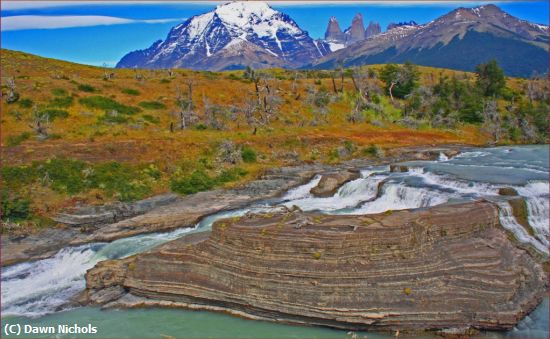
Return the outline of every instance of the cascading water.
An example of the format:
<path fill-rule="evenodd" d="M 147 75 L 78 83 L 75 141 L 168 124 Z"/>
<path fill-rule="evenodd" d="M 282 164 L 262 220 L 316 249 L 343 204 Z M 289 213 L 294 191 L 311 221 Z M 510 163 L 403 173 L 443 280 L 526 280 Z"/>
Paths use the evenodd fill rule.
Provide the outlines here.
<path fill-rule="evenodd" d="M 410 169 L 405 173 L 391 173 L 388 166 L 367 168 L 361 171 L 361 178 L 345 183 L 333 197 L 319 198 L 311 196 L 310 190 L 319 183 L 321 176 L 317 175 L 307 183 L 291 190 L 278 201 L 269 204 L 251 206 L 245 209 L 222 212 L 205 218 L 192 229 L 181 229 L 170 232 L 135 236 L 110 243 L 97 243 L 63 249 L 51 258 L 7 267 L 2 270 L 2 316 L 18 315 L 34 317 L 57 311 L 74 295 L 84 288 L 84 273 L 99 261 L 124 257 L 148 250 L 155 246 L 190 233 L 208 229 L 214 221 L 223 218 L 243 215 L 248 212 L 258 212 L 296 205 L 303 210 L 334 214 L 360 214 L 377 213 L 393 210 L 434 206 L 445 202 L 484 199 L 494 201 L 499 207 L 501 225 L 513 232 L 518 240 L 530 244 L 541 252 L 548 253 L 549 222 L 548 149 L 545 145 L 529 147 L 497 148 L 464 152 L 450 159 L 441 154 L 438 161 L 419 161 L 402 163 Z M 534 231 L 534 236 L 529 235 L 515 219 L 506 197 L 498 196 L 498 190 L 503 187 L 514 188 L 526 202 L 529 222 Z"/>

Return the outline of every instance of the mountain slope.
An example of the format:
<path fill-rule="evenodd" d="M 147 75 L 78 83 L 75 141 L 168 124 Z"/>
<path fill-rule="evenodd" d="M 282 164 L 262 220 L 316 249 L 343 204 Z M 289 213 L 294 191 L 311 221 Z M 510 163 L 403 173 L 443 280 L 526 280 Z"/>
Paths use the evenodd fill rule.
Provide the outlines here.
<path fill-rule="evenodd" d="M 328 53 L 328 47 L 323 42 L 315 41 L 288 16 L 273 9 L 264 2 L 233 2 L 217 6 L 215 10 L 189 19 L 183 23 L 172 28 L 165 40 L 155 42 L 150 48 L 132 52 L 123 57 L 116 67 L 121 68 L 165 68 L 176 67 L 196 69 L 221 70 L 243 68 L 249 65 L 257 68 L 276 67 L 295 67 L 301 64 L 310 62 Z"/>
<path fill-rule="evenodd" d="M 349 46 L 324 57 L 310 65 L 314 68 L 332 68 L 340 62 L 347 66 L 375 63 L 401 62 L 410 61 L 420 65 L 450 68 L 471 71 L 478 64 L 494 58 L 500 63 L 507 74 L 514 76 L 529 76 L 533 71 L 544 72 L 548 71 L 548 26 L 534 24 L 515 18 L 493 5 L 487 5 L 469 9 L 459 8 L 425 25 L 401 25 L 395 26 L 386 32 Z"/>

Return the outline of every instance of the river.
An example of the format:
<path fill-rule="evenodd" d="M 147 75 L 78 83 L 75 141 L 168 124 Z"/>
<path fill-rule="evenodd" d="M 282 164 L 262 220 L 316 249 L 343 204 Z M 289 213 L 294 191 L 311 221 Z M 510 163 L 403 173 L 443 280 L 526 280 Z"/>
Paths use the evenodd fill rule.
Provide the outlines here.
<path fill-rule="evenodd" d="M 295 326 L 248 320 L 212 312 L 153 308 L 128 310 L 101 310 L 91 307 L 66 308 L 65 303 L 85 287 L 84 273 L 99 261 L 124 257 L 145 251 L 157 245 L 189 234 L 209 229 L 215 220 L 226 217 L 242 215 L 250 211 L 262 211 L 295 205 L 305 210 L 314 210 L 332 214 L 359 214 L 376 213 L 392 210 L 427 207 L 449 202 L 458 202 L 483 198 L 497 203 L 502 226 L 513 232 L 518 240 L 530 244 L 541 252 L 548 253 L 549 240 L 549 153 L 547 145 L 503 147 L 482 149 L 467 149 L 449 160 L 443 153 L 437 161 L 418 161 L 401 163 L 410 170 L 402 173 L 390 173 L 388 165 L 362 169 L 361 177 L 342 186 L 333 197 L 323 198 L 312 197 L 308 192 L 321 178 L 317 176 L 307 183 L 288 192 L 281 198 L 239 210 L 224 212 L 205 218 L 193 228 L 179 229 L 171 232 L 142 235 L 118 240 L 111 243 L 95 243 L 61 249 L 54 257 L 33 262 L 17 264 L 2 269 L 2 323 L 13 323 L 38 325 L 75 324 L 84 325 L 90 323 L 99 329 L 95 337 L 157 338 L 163 335 L 190 338 L 295 338 L 299 337 L 322 338 L 349 338 L 348 332 L 318 327 Z M 500 338 L 547 338 L 549 334 L 548 297 L 536 310 L 520 322 L 516 328 L 507 332 L 482 332 L 479 337 Z M 502 187 L 512 187 L 526 200 L 529 222 L 535 234 L 531 235 L 514 219 L 506 197 L 498 196 L 498 189 Z M 378 338 L 394 338 L 394 336 L 378 333 L 359 333 L 359 337 Z"/>

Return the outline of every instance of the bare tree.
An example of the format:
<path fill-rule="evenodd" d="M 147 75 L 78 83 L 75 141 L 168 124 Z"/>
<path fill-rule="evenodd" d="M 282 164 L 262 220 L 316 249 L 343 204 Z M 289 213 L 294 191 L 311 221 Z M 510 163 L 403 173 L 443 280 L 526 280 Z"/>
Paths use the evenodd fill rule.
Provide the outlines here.
<path fill-rule="evenodd" d="M 252 95 L 248 95 L 245 100 L 240 110 L 244 113 L 245 120 L 249 127 L 253 127 L 252 135 L 256 135 L 258 127 L 261 127 L 262 121 L 259 116 L 259 108 L 256 99 Z"/>
<path fill-rule="evenodd" d="M 214 129 L 221 130 L 226 127 L 226 119 L 227 111 L 221 106 L 211 103 L 203 93 L 203 99 L 204 115 L 206 122 L 208 126 Z"/>
<path fill-rule="evenodd" d="M 141 81 L 144 79 L 143 75 L 138 71 L 137 67 L 134 67 L 134 76 L 136 80 Z"/>
<path fill-rule="evenodd" d="M 501 127 L 500 114 L 499 114 L 496 100 L 492 99 L 489 99 L 485 101 L 483 109 L 484 124 L 484 128 L 492 135 L 494 142 L 499 142 L 501 137 Z"/>
<path fill-rule="evenodd" d="M 111 70 L 106 63 L 103 63 L 103 69 L 104 73 L 103 76 L 103 80 L 109 80 L 114 78 L 115 77 L 115 73 L 111 71 Z"/>
<path fill-rule="evenodd" d="M 322 122 L 328 123 L 328 106 L 332 99 L 329 93 L 323 88 L 319 89 L 313 86 L 308 88 L 307 102 L 312 108 L 313 117 L 312 125 L 316 125 Z"/>
<path fill-rule="evenodd" d="M 8 103 L 12 103 L 16 102 L 19 98 L 19 94 L 16 90 L 16 86 L 15 79 L 14 77 L 8 77 L 6 81 L 6 85 L 8 89 L 8 91 L 6 101 Z"/>
<path fill-rule="evenodd" d="M 187 87 L 187 95 L 183 94 L 178 86 L 176 88 L 176 98 L 178 105 L 180 109 L 179 115 L 180 121 L 180 129 L 186 129 L 196 121 L 198 117 L 194 111 L 193 94 L 193 87 L 194 83 L 193 79 L 188 79 L 185 83 Z"/>
<path fill-rule="evenodd" d="M 241 149 L 237 146 L 230 140 L 224 140 L 220 145 L 218 149 L 218 153 L 217 160 L 223 163 L 237 164 L 242 162 L 242 156 Z"/>
<path fill-rule="evenodd" d="M 32 119 L 29 127 L 37 134 L 40 139 L 45 139 L 49 136 L 48 131 L 50 124 L 49 115 L 41 112 L 36 105 L 33 108 Z"/>
<path fill-rule="evenodd" d="M 525 86 L 526 88 L 527 95 L 531 103 L 536 100 L 546 100 L 548 97 L 548 80 L 546 77 L 542 76 L 535 72 L 530 78 Z"/>
<path fill-rule="evenodd" d="M 371 95 L 375 93 L 378 94 L 382 91 L 381 90 L 377 83 L 376 78 L 376 73 L 371 69 L 361 67 L 357 67 L 352 70 L 351 75 L 351 79 L 355 89 L 361 99 L 365 102 L 370 101 Z"/>
<path fill-rule="evenodd" d="M 294 72 L 294 78 L 291 87 L 291 91 L 296 100 L 298 99 L 298 94 L 299 96 L 298 90 L 298 86 L 297 82 L 300 75 L 301 74 L 297 71 Z"/>

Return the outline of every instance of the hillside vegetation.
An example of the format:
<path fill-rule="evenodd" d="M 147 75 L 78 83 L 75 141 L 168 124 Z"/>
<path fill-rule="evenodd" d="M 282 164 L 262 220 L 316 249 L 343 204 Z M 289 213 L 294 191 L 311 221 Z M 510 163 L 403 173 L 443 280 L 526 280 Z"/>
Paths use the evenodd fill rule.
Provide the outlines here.
<path fill-rule="evenodd" d="M 547 128 L 547 83 L 540 79 L 499 78 L 498 65 L 483 65 L 476 74 L 408 65 L 380 65 L 331 71 L 253 70 L 218 72 L 203 72 L 184 70 L 107 69 L 70 63 L 8 50 L 1 50 L 2 76 L 2 203 L 4 232 L 24 232 L 52 224 L 49 218 L 61 209 L 80 203 L 99 204 L 114 200 L 129 201 L 172 190 L 183 195 L 216 187 L 237 185 L 258 175 L 265 169 L 283 165 L 313 162 L 333 163 L 356 157 L 377 157 L 386 149 L 400 146 L 460 143 L 476 145 L 544 142 Z"/>

